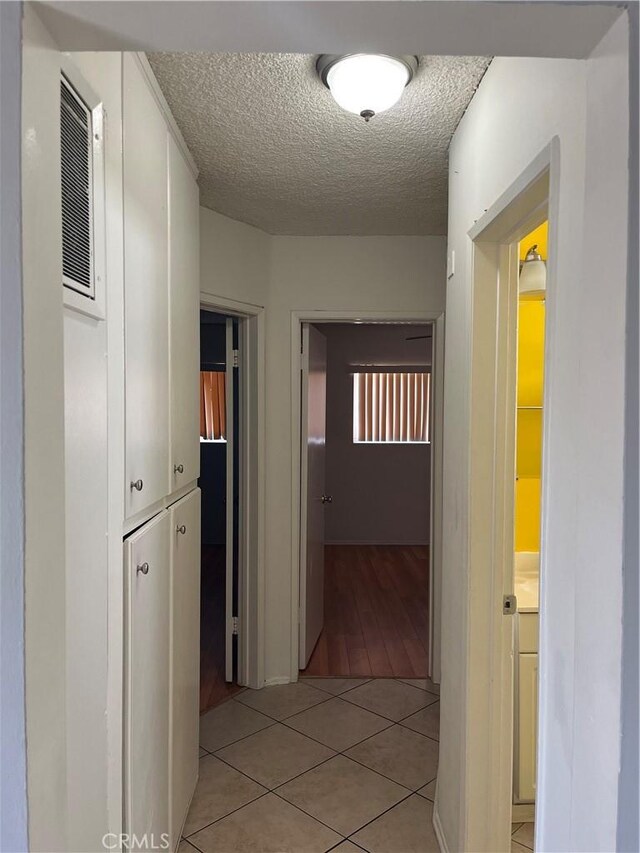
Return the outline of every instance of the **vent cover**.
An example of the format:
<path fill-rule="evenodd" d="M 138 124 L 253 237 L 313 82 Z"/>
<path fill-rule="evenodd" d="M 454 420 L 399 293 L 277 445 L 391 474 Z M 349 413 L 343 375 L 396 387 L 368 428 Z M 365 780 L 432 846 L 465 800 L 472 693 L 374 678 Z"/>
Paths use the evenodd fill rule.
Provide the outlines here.
<path fill-rule="evenodd" d="M 62 75 L 60 86 L 61 154 L 62 242 L 63 285 L 94 299 L 93 242 L 93 165 L 92 161 L 93 143 L 92 112 L 66 78 Z"/>

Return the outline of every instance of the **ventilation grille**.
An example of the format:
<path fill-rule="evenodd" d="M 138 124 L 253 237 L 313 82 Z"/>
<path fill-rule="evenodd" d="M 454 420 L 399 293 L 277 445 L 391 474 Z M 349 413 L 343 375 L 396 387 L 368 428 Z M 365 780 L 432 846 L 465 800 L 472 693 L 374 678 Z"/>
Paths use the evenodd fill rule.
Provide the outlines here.
<path fill-rule="evenodd" d="M 62 76 L 60 89 L 61 149 L 62 240 L 63 284 L 93 298 L 93 233 L 92 210 L 92 113 L 66 79 Z"/>

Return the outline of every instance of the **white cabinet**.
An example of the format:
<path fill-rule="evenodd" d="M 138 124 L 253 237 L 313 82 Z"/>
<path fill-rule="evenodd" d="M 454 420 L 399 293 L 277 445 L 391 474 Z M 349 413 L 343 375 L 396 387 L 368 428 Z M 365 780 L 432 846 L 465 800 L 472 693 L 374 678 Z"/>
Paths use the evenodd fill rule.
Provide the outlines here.
<path fill-rule="evenodd" d="M 538 697 L 538 655 L 534 653 L 518 654 L 517 707 L 518 718 L 517 733 L 517 798 L 519 802 L 535 802 L 536 778 L 537 713 Z"/>
<path fill-rule="evenodd" d="M 170 687 L 170 517 L 167 512 L 162 512 L 124 542 L 125 598 L 125 735 L 124 752 L 125 774 L 125 824 L 127 833 L 141 838 L 144 834 L 153 835 L 160 846 L 162 834 L 170 831 L 170 774 L 169 757 Z"/>
<path fill-rule="evenodd" d="M 170 420 L 171 450 L 169 475 L 172 492 L 196 480 L 199 475 L 200 455 L 199 440 L 199 291 L 199 194 L 196 182 L 173 137 L 168 135 L 169 295 L 170 395 Z"/>
<path fill-rule="evenodd" d="M 125 514 L 128 519 L 160 501 L 168 494 L 169 424 L 168 294 L 167 129 L 165 120 L 134 56 L 124 53 L 123 64 L 124 251 L 125 329 Z"/>
<path fill-rule="evenodd" d="M 170 508 L 170 528 L 173 541 L 171 565 L 171 600 L 172 604 L 171 633 L 171 740 L 170 753 L 172 850 L 176 847 L 197 780 L 199 747 L 199 705 L 200 589 L 200 490 L 196 488 Z"/>

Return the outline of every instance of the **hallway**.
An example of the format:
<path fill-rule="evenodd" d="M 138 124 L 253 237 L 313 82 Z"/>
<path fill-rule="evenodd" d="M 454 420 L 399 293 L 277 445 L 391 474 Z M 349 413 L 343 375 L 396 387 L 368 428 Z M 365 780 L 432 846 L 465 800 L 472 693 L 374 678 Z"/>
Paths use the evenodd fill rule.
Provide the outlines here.
<path fill-rule="evenodd" d="M 356 850 L 427 853 L 439 850 L 431 824 L 438 757 L 439 708 L 438 687 L 425 680 L 304 679 L 297 683 L 243 692 L 200 718 L 200 777 L 186 823 L 179 853 L 246 853 L 259 850 L 268 853 L 317 853 L 334 849 L 346 852 Z"/>
<path fill-rule="evenodd" d="M 325 550 L 325 622 L 323 630 L 304 674 L 309 676 L 424 678 L 428 675 L 428 546 L 326 545 Z"/>

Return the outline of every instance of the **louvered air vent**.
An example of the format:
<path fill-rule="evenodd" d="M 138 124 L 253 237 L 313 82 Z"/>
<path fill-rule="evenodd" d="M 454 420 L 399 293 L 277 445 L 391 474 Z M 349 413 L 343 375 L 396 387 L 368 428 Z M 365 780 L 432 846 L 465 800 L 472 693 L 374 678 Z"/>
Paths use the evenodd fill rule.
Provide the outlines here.
<path fill-rule="evenodd" d="M 62 75 L 60 90 L 61 150 L 62 241 L 63 284 L 91 298 L 94 296 L 93 266 L 93 238 L 92 113 L 66 78 Z"/>

